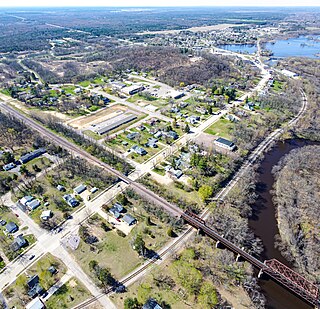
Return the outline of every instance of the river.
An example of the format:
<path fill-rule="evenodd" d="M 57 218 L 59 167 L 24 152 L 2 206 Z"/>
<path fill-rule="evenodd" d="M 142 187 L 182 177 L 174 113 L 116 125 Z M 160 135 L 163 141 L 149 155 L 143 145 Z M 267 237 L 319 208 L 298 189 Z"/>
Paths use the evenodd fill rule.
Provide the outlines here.
<path fill-rule="evenodd" d="M 311 37 L 303 36 L 293 38 L 289 38 L 285 40 L 277 40 L 273 42 L 268 42 L 262 45 L 264 48 L 272 51 L 273 55 L 271 58 L 276 58 L 276 59 L 288 57 L 301 57 L 318 58 L 320 54 L 320 45 L 319 36 Z M 227 50 L 247 54 L 251 54 L 256 53 L 257 49 L 256 45 L 246 44 L 227 44 L 223 45 L 218 45 L 218 47 Z"/>
<path fill-rule="evenodd" d="M 284 259 L 280 253 L 274 246 L 274 236 L 278 233 L 278 229 L 275 214 L 275 207 L 272 201 L 272 195 L 269 191 L 273 188 L 274 178 L 271 171 L 273 167 L 279 162 L 281 158 L 292 150 L 298 148 L 308 145 L 317 144 L 310 141 L 295 139 L 282 142 L 278 142 L 265 156 L 258 170 L 258 199 L 254 206 L 253 216 L 249 221 L 250 226 L 256 235 L 262 239 L 265 249 L 262 255 L 261 259 L 268 259 L 275 258 L 289 266 L 291 265 Z M 262 280 L 258 281 L 267 299 L 267 309 L 311 309 L 312 307 L 300 299 L 284 288 L 280 286 L 271 280 Z"/>

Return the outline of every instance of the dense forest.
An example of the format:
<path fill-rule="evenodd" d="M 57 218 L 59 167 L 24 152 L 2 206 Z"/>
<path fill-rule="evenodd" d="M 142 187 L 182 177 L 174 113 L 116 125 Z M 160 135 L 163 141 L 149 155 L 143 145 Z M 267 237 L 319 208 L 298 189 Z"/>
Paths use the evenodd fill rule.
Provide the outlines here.
<path fill-rule="evenodd" d="M 274 187 L 274 199 L 277 206 L 277 216 L 280 235 L 279 247 L 285 257 L 293 263 L 299 270 L 309 274 L 315 280 L 320 281 L 320 243 L 319 239 L 320 231 L 319 220 L 320 180 L 319 174 L 320 168 L 320 146 L 307 146 L 299 149 L 291 151 L 273 170 L 276 179 Z"/>

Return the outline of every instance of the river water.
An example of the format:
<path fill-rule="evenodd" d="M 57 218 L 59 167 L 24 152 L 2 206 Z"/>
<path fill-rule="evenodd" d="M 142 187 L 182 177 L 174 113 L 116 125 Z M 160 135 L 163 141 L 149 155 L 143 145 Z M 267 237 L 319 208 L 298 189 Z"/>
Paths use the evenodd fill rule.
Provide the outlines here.
<path fill-rule="evenodd" d="M 267 153 L 258 170 L 258 188 L 257 192 L 259 196 L 254 206 L 253 216 L 249 221 L 250 226 L 256 235 L 262 239 L 265 249 L 262 255 L 261 260 L 275 258 L 289 266 L 291 265 L 284 259 L 280 253 L 274 246 L 274 236 L 278 233 L 278 229 L 275 214 L 275 208 L 272 200 L 272 196 L 271 192 L 274 181 L 272 170 L 273 166 L 277 164 L 284 155 L 288 154 L 291 150 L 308 145 L 317 144 L 306 140 L 293 139 L 283 142 L 279 142 Z M 287 290 L 271 280 L 266 280 L 262 279 L 259 282 L 263 292 L 267 299 L 267 309 L 311 309 L 312 307 L 297 297 Z"/>
<path fill-rule="evenodd" d="M 303 36 L 293 38 L 289 38 L 285 40 L 276 40 L 273 42 L 268 42 L 264 44 L 264 48 L 272 51 L 273 55 L 271 58 L 275 58 L 296 57 L 300 57 L 319 58 L 320 52 L 320 36 L 311 37 Z M 217 47 L 227 50 L 240 53 L 251 54 L 256 53 L 257 49 L 256 45 L 244 44 L 228 44 L 224 45 L 220 45 Z"/>

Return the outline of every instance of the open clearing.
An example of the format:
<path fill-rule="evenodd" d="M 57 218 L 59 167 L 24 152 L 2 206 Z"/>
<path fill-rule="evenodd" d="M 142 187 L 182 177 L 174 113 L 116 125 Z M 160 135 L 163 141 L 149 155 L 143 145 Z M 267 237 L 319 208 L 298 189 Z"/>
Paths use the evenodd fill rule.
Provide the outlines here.
<path fill-rule="evenodd" d="M 121 112 L 129 112 L 138 114 L 137 112 L 130 109 L 122 105 L 115 105 L 110 107 L 109 107 L 91 115 L 87 116 L 80 117 L 68 123 L 71 126 L 77 129 L 81 130 L 86 128 L 93 124 L 105 121 L 117 115 Z"/>
<path fill-rule="evenodd" d="M 223 30 L 232 27 L 237 26 L 239 25 L 231 24 L 219 24 L 215 25 L 207 26 L 193 27 L 185 29 L 175 30 L 171 30 L 151 31 L 147 31 L 139 33 L 137 33 L 138 35 L 155 34 L 176 34 L 181 32 L 182 31 L 201 32 L 217 30 Z"/>

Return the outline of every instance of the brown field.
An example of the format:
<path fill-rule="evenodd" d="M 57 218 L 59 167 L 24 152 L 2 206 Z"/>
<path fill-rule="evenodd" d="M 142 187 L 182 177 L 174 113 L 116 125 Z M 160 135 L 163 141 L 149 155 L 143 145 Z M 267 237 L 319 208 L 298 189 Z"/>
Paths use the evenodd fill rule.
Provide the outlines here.
<path fill-rule="evenodd" d="M 124 112 L 129 111 L 138 114 L 137 112 L 130 109 L 122 105 L 116 104 L 118 105 L 112 105 L 114 106 L 99 111 L 99 112 L 86 116 L 82 116 L 67 123 L 71 126 L 77 129 L 81 130 L 86 128 L 95 123 L 103 122 L 104 121 L 115 116 L 120 112 Z"/>

